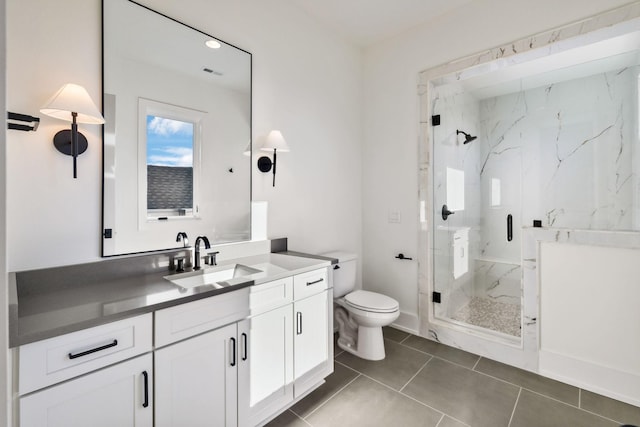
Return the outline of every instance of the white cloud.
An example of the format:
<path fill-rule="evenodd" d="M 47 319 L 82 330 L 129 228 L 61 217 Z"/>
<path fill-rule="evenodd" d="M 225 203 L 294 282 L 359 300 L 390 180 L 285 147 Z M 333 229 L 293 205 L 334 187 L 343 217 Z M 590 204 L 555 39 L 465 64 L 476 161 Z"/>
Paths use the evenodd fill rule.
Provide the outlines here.
<path fill-rule="evenodd" d="M 155 116 L 149 123 L 147 128 L 149 133 L 162 136 L 181 134 L 187 134 L 192 133 L 193 127 L 191 123 L 159 117 Z"/>
<path fill-rule="evenodd" d="M 148 161 L 147 159 L 148 164 L 160 166 L 189 167 L 193 166 L 193 150 L 189 148 L 172 147 L 162 151 L 162 153 L 149 156 Z"/>

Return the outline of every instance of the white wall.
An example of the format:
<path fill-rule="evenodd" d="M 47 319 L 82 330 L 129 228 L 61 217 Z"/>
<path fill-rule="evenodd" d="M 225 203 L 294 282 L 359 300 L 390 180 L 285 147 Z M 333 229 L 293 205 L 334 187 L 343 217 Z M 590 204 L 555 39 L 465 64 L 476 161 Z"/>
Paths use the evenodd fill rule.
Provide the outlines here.
<path fill-rule="evenodd" d="M 271 187 L 271 176 L 253 169 L 253 199 L 269 201 L 269 237 L 288 236 L 291 249 L 316 252 L 338 249 L 359 252 L 361 243 L 361 55 L 359 50 L 327 32 L 306 15 L 281 0 L 262 2 L 243 0 L 145 0 L 144 4 L 253 53 L 253 139 L 258 142 L 273 128 L 282 130 L 292 151 L 279 156 L 276 188 Z M 35 133 L 10 133 L 8 141 L 8 216 L 9 270 L 21 270 L 98 260 L 100 254 L 101 184 L 101 136 L 99 126 L 80 125 L 91 146 L 78 160 L 78 180 L 71 177 L 71 159 L 58 153 L 50 141 L 55 132 L 68 125 L 42 115 L 41 128 Z M 8 52 L 8 109 L 39 116 L 39 107 L 65 82 L 74 82 L 85 86 L 97 104 L 101 99 L 101 12 L 99 0 L 9 0 L 7 6 Z"/>
<path fill-rule="evenodd" d="M 533 34 L 571 23 L 631 2 L 624 0 L 541 0 L 533 3 L 522 0 L 476 0 L 462 8 L 396 37 L 367 48 L 364 54 L 363 166 L 363 256 L 363 282 L 365 288 L 384 292 L 398 300 L 405 317 L 399 319 L 405 326 L 417 328 L 417 323 L 410 317 L 418 314 L 418 277 L 417 262 L 398 261 L 394 257 L 399 251 L 416 259 L 418 247 L 418 166 L 419 114 L 417 91 L 417 72 Z M 402 221 L 399 225 L 386 222 L 390 210 L 400 210 Z"/>
<path fill-rule="evenodd" d="M 635 405 L 640 405 L 640 360 L 637 356 L 640 352 L 640 313 L 637 308 L 637 303 L 640 299 L 640 288 L 637 278 L 640 274 L 640 249 L 635 249 L 542 242 L 540 249 L 540 373 Z M 566 304 L 578 298 L 580 303 Z"/>

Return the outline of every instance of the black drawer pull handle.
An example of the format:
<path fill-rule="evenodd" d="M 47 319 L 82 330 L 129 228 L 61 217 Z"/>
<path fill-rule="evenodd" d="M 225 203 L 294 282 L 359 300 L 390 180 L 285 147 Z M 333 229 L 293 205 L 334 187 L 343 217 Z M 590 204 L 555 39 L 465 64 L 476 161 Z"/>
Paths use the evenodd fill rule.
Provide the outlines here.
<path fill-rule="evenodd" d="M 144 401 L 142 405 L 146 409 L 149 405 L 149 392 L 148 375 L 147 371 L 143 371 L 142 373 L 144 381 Z"/>
<path fill-rule="evenodd" d="M 311 282 L 307 282 L 306 285 L 309 286 L 325 281 L 323 280 L 325 279 L 321 278 L 319 279 Z"/>
<path fill-rule="evenodd" d="M 230 364 L 232 367 L 236 365 L 236 339 L 232 337 L 233 338 L 230 338 L 232 345 L 232 360 Z"/>
<path fill-rule="evenodd" d="M 243 353 L 242 360 L 245 361 L 247 360 L 248 356 L 248 342 L 247 335 L 246 333 L 242 333 L 243 343 Z"/>
<path fill-rule="evenodd" d="M 513 237 L 513 219 L 511 214 L 508 214 L 507 217 L 507 241 L 510 242 L 512 241 Z"/>
<path fill-rule="evenodd" d="M 113 342 L 105 345 L 88 350 L 78 353 L 75 354 L 71 353 L 68 354 L 69 359 L 73 359 L 88 355 L 93 353 L 107 349 L 118 345 L 118 341 L 114 338 Z"/>

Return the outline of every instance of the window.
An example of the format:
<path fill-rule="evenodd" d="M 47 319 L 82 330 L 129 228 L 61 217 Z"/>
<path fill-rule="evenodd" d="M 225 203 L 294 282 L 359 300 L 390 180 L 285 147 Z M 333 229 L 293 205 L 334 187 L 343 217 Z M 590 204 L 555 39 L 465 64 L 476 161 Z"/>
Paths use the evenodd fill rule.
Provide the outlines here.
<path fill-rule="evenodd" d="M 200 157 L 202 112 L 148 100 L 140 99 L 139 108 L 140 134 L 139 192 L 140 196 L 139 204 L 145 220 L 163 220 L 173 218 L 198 217 L 197 197 Z"/>

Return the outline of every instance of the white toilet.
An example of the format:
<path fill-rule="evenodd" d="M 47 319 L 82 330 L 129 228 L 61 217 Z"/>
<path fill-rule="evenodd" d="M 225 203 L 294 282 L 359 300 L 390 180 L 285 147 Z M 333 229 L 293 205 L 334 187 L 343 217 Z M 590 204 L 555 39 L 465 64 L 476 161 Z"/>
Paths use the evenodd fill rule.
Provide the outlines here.
<path fill-rule="evenodd" d="M 333 252 L 322 255 L 338 259 L 339 263 L 333 266 L 333 287 L 335 307 L 334 318 L 339 333 L 338 346 L 342 349 L 364 359 L 371 360 L 381 360 L 385 358 L 385 353 L 382 327 L 390 324 L 399 317 L 399 303 L 392 298 L 378 293 L 361 290 L 355 290 L 357 270 L 356 266 L 357 258 L 356 254 L 341 252 Z"/>

